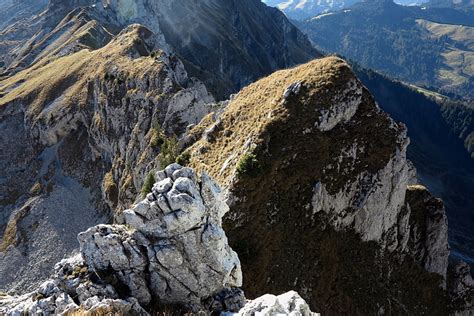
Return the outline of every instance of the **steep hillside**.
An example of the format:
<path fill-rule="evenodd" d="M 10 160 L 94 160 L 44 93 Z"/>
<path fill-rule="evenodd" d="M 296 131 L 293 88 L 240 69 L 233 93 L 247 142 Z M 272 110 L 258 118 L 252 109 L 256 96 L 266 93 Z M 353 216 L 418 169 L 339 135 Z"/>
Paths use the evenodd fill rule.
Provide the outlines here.
<path fill-rule="evenodd" d="M 405 127 L 394 122 L 377 107 L 372 97 L 342 60 L 332 57 L 309 63 L 293 69 L 278 72 L 243 89 L 214 121 L 206 120 L 194 129 L 188 139 L 203 137 L 188 149 L 191 165 L 200 170 L 207 170 L 226 187 L 231 210 L 225 224 L 232 245 L 241 257 L 244 276 L 244 290 L 252 297 L 268 290 L 280 291 L 286 288 L 295 288 L 325 315 L 362 315 L 382 313 L 399 314 L 447 313 L 447 297 L 442 288 L 446 275 L 448 253 L 446 218 L 442 202 L 434 198 L 422 186 L 408 186 L 414 182 L 414 170 L 406 158 L 407 140 Z"/>
<path fill-rule="evenodd" d="M 387 112 L 396 120 L 406 124 L 411 143 L 408 149 L 408 157 L 417 168 L 419 180 L 436 195 L 443 198 L 446 205 L 450 226 L 450 239 L 454 255 L 474 263 L 474 237 L 472 233 L 472 225 L 474 225 L 474 162 L 472 158 L 472 141 L 474 133 L 474 109 L 471 105 L 460 102 L 453 102 L 442 96 L 426 95 L 427 91 L 413 88 L 399 82 L 394 81 L 374 72 L 355 66 L 356 72 L 358 76 L 371 92 L 383 110 Z"/>
<path fill-rule="evenodd" d="M 426 86 L 469 97 L 474 97 L 474 47 L 471 39 L 474 25 L 474 10 L 463 11 L 445 8 L 441 9 L 435 8 L 408 7 L 397 5 L 390 0 L 370 1 L 356 4 L 349 10 L 336 12 L 328 15 L 322 15 L 299 24 L 302 30 L 308 34 L 317 48 L 330 53 L 337 53 L 355 61 L 367 68 L 373 69 L 395 78 L 418 85 Z"/>
<path fill-rule="evenodd" d="M 106 46 L 98 50 L 82 50 L 64 57 L 49 57 L 7 79 L 0 81 L 0 122 L 2 150 L 0 156 L 1 201 L 0 210 L 0 289 L 13 291 L 31 288 L 50 274 L 50 265 L 77 247 L 74 235 L 92 225 L 109 220 L 111 211 L 116 209 L 123 210 L 141 190 L 144 179 L 165 145 L 166 134 L 181 134 L 189 124 L 195 124 L 211 110 L 208 104 L 214 101 L 201 82 L 188 77 L 183 65 L 177 58 L 161 51 L 154 34 L 143 26 L 133 25 L 124 30 Z"/>

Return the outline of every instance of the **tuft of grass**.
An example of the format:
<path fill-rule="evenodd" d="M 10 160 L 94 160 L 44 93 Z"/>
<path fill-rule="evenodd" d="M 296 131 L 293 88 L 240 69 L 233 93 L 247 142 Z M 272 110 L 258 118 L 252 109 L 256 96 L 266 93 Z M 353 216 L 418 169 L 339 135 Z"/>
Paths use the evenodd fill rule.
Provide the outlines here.
<path fill-rule="evenodd" d="M 180 164 L 182 166 L 187 166 L 190 162 L 191 158 L 191 154 L 189 152 L 185 152 L 181 154 L 176 158 L 176 163 Z"/>
<path fill-rule="evenodd" d="M 171 164 L 176 162 L 177 159 L 179 154 L 178 147 L 178 142 L 177 137 L 174 136 L 165 138 L 163 143 L 161 147 L 161 151 L 159 155 L 159 159 L 160 167 L 162 169 Z"/>
<path fill-rule="evenodd" d="M 175 135 L 168 137 L 163 130 L 159 124 L 155 122 L 152 126 L 151 132 L 152 134 L 150 142 L 152 147 L 160 149 L 160 153 L 158 157 L 160 166 L 160 168 L 164 168 L 169 165 L 176 162 L 184 166 L 188 164 L 191 157 L 189 153 L 184 153 L 180 155 L 178 148 L 178 140 Z"/>
<path fill-rule="evenodd" d="M 119 197 L 119 190 L 113 178 L 112 170 L 106 174 L 103 181 L 103 185 L 104 191 L 108 199 L 115 205 L 117 205 Z"/>
<path fill-rule="evenodd" d="M 39 293 L 38 293 L 33 297 L 33 301 L 39 301 L 45 298 L 44 295 L 43 295 Z"/>
<path fill-rule="evenodd" d="M 29 192 L 31 196 L 38 196 L 41 192 L 43 188 L 41 184 L 42 183 L 36 182 L 30 190 L 30 192 Z"/>
<path fill-rule="evenodd" d="M 237 170 L 238 174 L 242 175 L 255 176 L 259 174 L 262 169 L 262 167 L 255 154 L 253 153 L 245 153 L 242 158 L 237 165 Z"/>
<path fill-rule="evenodd" d="M 153 186 L 155 182 L 155 177 L 153 169 L 147 176 L 141 190 L 142 196 L 145 197 L 146 195 L 152 191 Z"/>
<path fill-rule="evenodd" d="M 152 130 L 151 132 L 152 134 L 150 142 L 151 146 L 156 149 L 157 148 L 163 145 L 164 141 L 165 143 L 166 136 L 164 132 L 158 123 L 154 123 L 152 126 Z"/>

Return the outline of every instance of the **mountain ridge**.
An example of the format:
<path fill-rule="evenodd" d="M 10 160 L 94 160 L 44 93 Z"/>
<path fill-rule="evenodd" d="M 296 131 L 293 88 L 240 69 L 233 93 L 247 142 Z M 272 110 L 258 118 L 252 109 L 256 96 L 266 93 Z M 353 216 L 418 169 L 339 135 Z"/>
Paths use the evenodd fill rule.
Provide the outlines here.
<path fill-rule="evenodd" d="M 0 142 L 6 145 L 0 156 L 0 288 L 10 291 L 7 296 L 0 292 L 0 309 L 13 313 L 75 310 L 80 313 L 120 310 L 140 314 L 159 312 L 162 303 L 180 304 L 170 310 L 180 312 L 202 310 L 253 313 L 259 308 L 269 313 L 316 310 L 328 314 L 470 313 L 474 286 L 467 264 L 450 264 L 446 212 L 443 202 L 417 182 L 416 171 L 407 156 L 412 151 L 407 133 L 424 136 L 413 140 L 439 148 L 433 134 L 418 134 L 424 125 L 414 120 L 409 130 L 383 111 L 376 100 L 387 95 L 376 89 L 375 99 L 347 62 L 335 56 L 310 60 L 320 55 L 282 13 L 255 0 L 153 1 L 55 1 L 42 13 L 33 17 L 40 24 L 28 31 L 35 35 L 4 46 L 21 62 L 7 62 L 9 69 L 0 80 Z M 441 122 L 438 129 L 467 155 L 459 136 L 468 138 L 470 122 L 461 120 L 465 112 L 461 107 L 433 104 L 423 99 L 431 108 L 427 122 Z M 298 290 L 278 297 L 265 295 L 243 308 L 239 259 L 242 263 L 243 287 L 249 297 Z M 369 87 L 376 82 L 390 86 L 375 76 L 364 81 Z M 7 36 L 24 36 L 17 27 Z M 59 267 L 49 279 L 48 274 L 56 261 Z M 207 172 L 220 183 L 222 189 L 207 176 Z M 79 231 L 79 250 L 75 237 Z"/>

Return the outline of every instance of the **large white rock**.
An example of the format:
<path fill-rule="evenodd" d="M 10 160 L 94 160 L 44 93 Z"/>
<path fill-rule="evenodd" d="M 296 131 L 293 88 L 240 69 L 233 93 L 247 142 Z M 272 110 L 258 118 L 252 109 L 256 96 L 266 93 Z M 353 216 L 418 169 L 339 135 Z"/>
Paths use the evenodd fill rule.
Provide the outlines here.
<path fill-rule="evenodd" d="M 299 294 L 294 291 L 291 291 L 278 296 L 267 294 L 249 302 L 237 313 L 224 313 L 224 316 L 275 316 L 279 315 L 302 316 L 316 316 L 321 315 L 311 311 L 309 306 Z"/>
<path fill-rule="evenodd" d="M 229 247 L 225 233 L 221 226 L 222 216 L 228 211 L 228 207 L 223 201 L 219 187 L 205 174 L 197 181 L 194 172 L 190 169 L 174 164 L 166 168 L 164 173 L 167 177 L 154 185 L 153 190 L 148 198 L 133 208 L 124 212 L 123 221 L 124 226 L 111 226 L 103 225 L 94 227 L 79 235 L 83 257 L 91 270 L 107 272 L 110 268 L 117 273 L 118 279 L 129 288 L 133 296 L 142 304 L 148 304 L 152 298 L 160 298 L 161 302 L 186 304 L 199 309 L 202 300 L 227 288 L 240 287 L 242 283 L 242 275 L 237 254 Z M 159 205 L 166 205 L 165 209 Z"/>

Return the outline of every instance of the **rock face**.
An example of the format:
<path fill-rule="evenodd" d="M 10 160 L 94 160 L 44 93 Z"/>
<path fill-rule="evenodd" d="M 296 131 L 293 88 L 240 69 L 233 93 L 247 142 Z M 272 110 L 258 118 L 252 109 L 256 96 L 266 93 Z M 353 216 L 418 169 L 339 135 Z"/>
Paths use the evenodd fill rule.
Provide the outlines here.
<path fill-rule="evenodd" d="M 134 201 L 146 177 L 162 149 L 159 137 L 182 133 L 188 124 L 196 124 L 208 113 L 214 100 L 201 82 L 188 76 L 180 59 L 161 51 L 156 36 L 143 26 L 133 25 L 123 31 L 104 48 L 96 50 L 84 50 L 59 58 L 47 59 L 1 82 L 0 121 L 2 144 L 0 183 L 2 198 L 0 209 L 1 262 L 0 287 L 5 290 L 21 290 L 32 289 L 49 274 L 49 267 L 77 247 L 76 240 L 63 236 L 70 232 L 72 236 L 82 230 L 105 221 L 104 217 L 113 209 L 123 210 Z"/>
<path fill-rule="evenodd" d="M 218 311 L 238 311 L 244 304 L 243 293 L 237 289 L 242 283 L 240 263 L 236 253 L 229 247 L 225 233 L 221 226 L 223 217 L 228 210 L 223 194 L 218 185 L 205 174 L 198 177 L 193 170 L 175 164 L 158 173 L 161 178 L 148 197 L 123 214 L 123 225 L 98 225 L 78 235 L 81 255 L 62 261 L 56 265 L 53 279 L 44 283 L 33 293 L 18 297 L 0 298 L 0 312 L 9 316 L 18 313 L 41 314 L 57 314 L 76 311 L 98 312 L 108 310 L 129 314 L 148 314 L 142 307 L 148 307 L 152 301 L 168 304 L 179 304 L 195 311 L 211 309 Z M 292 299 L 302 305 L 301 300 L 296 297 Z"/>
<path fill-rule="evenodd" d="M 231 244 L 240 255 L 244 273 L 244 289 L 247 295 L 257 296 L 267 292 L 280 292 L 289 287 L 297 289 L 313 308 L 317 306 L 323 314 L 421 313 L 446 311 L 447 304 L 442 287 L 445 283 L 448 252 L 446 218 L 441 203 L 424 190 L 408 189 L 414 181 L 414 169 L 405 157 L 408 143 L 405 126 L 396 123 L 380 110 L 368 92 L 341 59 L 330 57 L 291 69 L 278 72 L 247 87 L 234 97 L 221 115 L 214 122 L 207 120 L 190 133 L 202 133 L 203 137 L 188 150 L 193 167 L 207 170 L 225 186 L 231 209 L 224 224 Z"/>
<path fill-rule="evenodd" d="M 436 100 L 401 83 L 394 81 L 374 72 L 355 67 L 357 76 L 369 89 L 382 109 L 391 115 L 394 120 L 403 122 L 407 125 L 408 135 L 411 141 L 408 148 L 407 157 L 416 165 L 418 181 L 428 188 L 434 195 L 443 199 L 448 217 L 451 255 L 461 260 L 468 260 L 470 264 L 474 263 L 474 237 L 471 233 L 474 222 L 472 215 L 471 196 L 474 196 L 474 166 L 468 144 L 468 135 L 474 132 L 474 125 L 469 125 L 474 119 L 474 108 L 470 109 L 461 103 L 450 102 L 444 99 Z M 443 175 L 443 181 L 439 181 L 440 171 Z"/>
<path fill-rule="evenodd" d="M 448 266 L 449 248 L 447 243 L 448 237 L 446 214 L 441 200 L 433 197 L 425 187 L 417 185 L 418 186 L 409 186 L 407 192 L 406 201 L 405 216 L 409 218 L 409 222 L 406 227 L 410 230 L 407 246 L 413 257 L 418 262 L 428 271 L 436 273 L 440 275 L 446 276 Z"/>
<path fill-rule="evenodd" d="M 472 277 L 471 270 L 470 266 L 463 262 L 459 262 L 451 264 L 449 273 L 451 276 L 448 286 L 452 298 L 453 315 L 460 316 L 468 316 L 474 314 L 474 281 Z"/>

